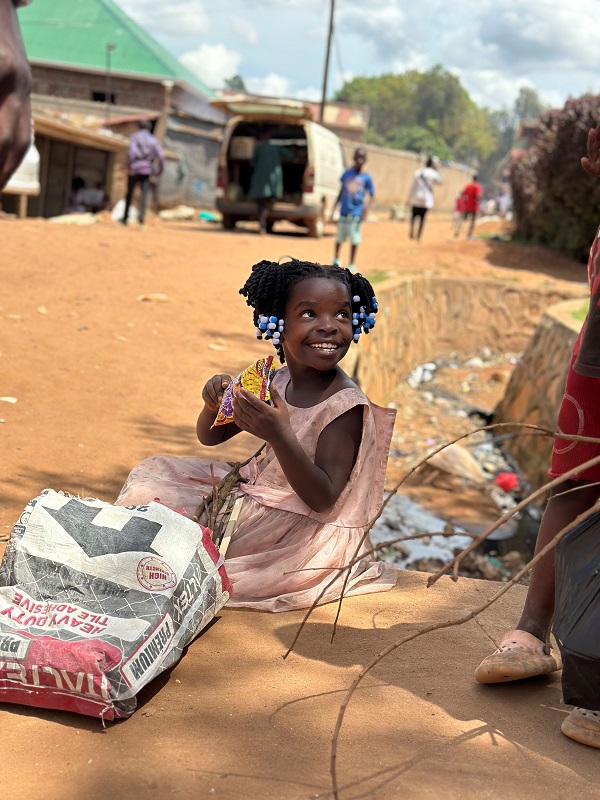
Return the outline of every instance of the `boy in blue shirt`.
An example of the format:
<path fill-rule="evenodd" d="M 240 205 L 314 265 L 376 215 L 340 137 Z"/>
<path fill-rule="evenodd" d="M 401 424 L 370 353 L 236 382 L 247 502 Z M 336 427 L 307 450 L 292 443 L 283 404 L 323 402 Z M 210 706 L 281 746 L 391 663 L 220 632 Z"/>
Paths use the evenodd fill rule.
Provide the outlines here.
<path fill-rule="evenodd" d="M 333 221 L 333 214 L 339 202 L 340 205 L 340 217 L 338 223 L 334 255 L 332 263 L 336 266 L 341 266 L 339 255 L 341 245 L 349 238 L 350 242 L 350 263 L 347 268 L 354 272 L 357 249 L 361 241 L 361 221 L 366 218 L 367 211 L 373 200 L 375 191 L 371 175 L 362 171 L 367 159 L 366 149 L 360 147 L 355 150 L 353 166 L 346 170 L 341 177 L 341 187 L 340 192 L 332 209 L 331 221 Z"/>

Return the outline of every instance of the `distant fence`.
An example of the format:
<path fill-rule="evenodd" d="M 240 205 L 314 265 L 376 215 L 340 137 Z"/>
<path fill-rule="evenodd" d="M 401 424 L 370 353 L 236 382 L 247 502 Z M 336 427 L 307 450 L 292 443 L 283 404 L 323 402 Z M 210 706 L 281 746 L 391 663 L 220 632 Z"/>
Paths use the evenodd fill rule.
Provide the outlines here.
<path fill-rule="evenodd" d="M 414 153 L 341 139 L 348 166 L 352 163 L 353 153 L 357 146 L 364 147 L 368 155 L 366 168 L 373 177 L 376 191 L 376 207 L 387 206 L 398 203 L 404 203 L 407 197 L 415 170 L 425 164 L 423 158 Z M 473 169 L 464 165 L 439 166 L 443 184 L 434 188 L 434 211 L 443 212 L 453 212 L 457 195 L 473 176 Z"/>

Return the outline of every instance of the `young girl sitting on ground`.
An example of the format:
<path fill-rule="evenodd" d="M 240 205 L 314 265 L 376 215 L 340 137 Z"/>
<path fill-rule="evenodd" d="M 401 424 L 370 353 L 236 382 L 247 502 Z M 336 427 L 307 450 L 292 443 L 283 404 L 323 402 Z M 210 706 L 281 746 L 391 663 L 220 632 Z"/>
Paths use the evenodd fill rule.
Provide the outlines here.
<path fill-rule="evenodd" d="M 274 317 L 278 322 L 275 332 L 267 332 L 284 367 L 276 372 L 270 387 L 271 401 L 269 405 L 244 388 L 236 389 L 233 402 L 233 422 L 212 428 L 230 375 L 214 375 L 203 388 L 204 407 L 197 420 L 197 437 L 203 445 L 219 445 L 244 430 L 266 441 L 266 452 L 243 468 L 242 507 L 226 555 L 226 568 L 234 589 L 229 606 L 278 611 L 309 607 L 328 583 L 337 578 L 319 602 L 328 602 L 339 598 L 345 576 L 338 571 L 353 559 L 367 525 L 381 509 L 386 465 L 395 412 L 374 406 L 338 365 L 352 343 L 373 326 L 377 306 L 372 287 L 364 277 L 341 268 L 291 260 L 282 264 L 263 261 L 255 265 L 241 293 L 253 309 L 257 335 L 262 339 L 261 317 Z M 144 460 L 130 474 L 116 502 L 121 505 L 140 505 L 156 499 L 192 517 L 201 500 L 231 468 L 225 462 L 158 456 Z M 365 556 L 351 570 L 345 595 L 390 589 L 396 583 L 396 568 Z"/>

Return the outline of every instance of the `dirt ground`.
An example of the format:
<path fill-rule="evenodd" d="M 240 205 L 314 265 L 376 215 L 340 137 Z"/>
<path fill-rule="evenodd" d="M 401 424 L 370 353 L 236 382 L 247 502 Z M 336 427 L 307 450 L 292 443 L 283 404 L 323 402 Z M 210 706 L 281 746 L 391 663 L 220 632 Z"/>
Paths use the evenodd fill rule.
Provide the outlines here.
<path fill-rule="evenodd" d="M 333 248 L 333 228 L 320 240 L 310 240 L 289 226 L 263 239 L 251 224 L 231 233 L 204 222 L 164 222 L 154 219 L 141 231 L 105 221 L 88 227 L 56 224 L 42 220 L 0 221 L 3 242 L 0 305 L 0 538 L 5 540 L 26 502 L 46 486 L 112 501 L 131 467 L 149 454 L 209 455 L 195 440 L 194 429 L 203 382 L 215 372 L 236 372 L 269 350 L 254 337 L 250 313 L 238 291 L 255 261 L 288 255 L 328 262 Z M 297 654 L 284 663 L 280 657 L 302 616 L 226 611 L 192 646 L 178 666 L 146 689 L 133 719 L 102 729 L 96 721 L 65 714 L 0 706 L 3 784 L 12 798 L 146 797 L 299 798 L 329 797 L 328 746 L 338 706 L 359 665 L 410 628 L 477 605 L 499 585 L 463 579 L 457 586 L 446 580 L 426 591 L 422 573 L 404 573 L 394 592 L 346 601 L 338 644 L 327 644 L 332 608 L 321 608 L 308 627 Z M 492 645 L 481 629 L 472 623 L 417 640 L 374 671 L 352 702 L 340 744 L 340 772 L 344 798 L 500 798 L 597 797 L 597 753 L 560 735 L 560 681 L 556 677 L 511 687 L 481 688 L 472 683 L 472 670 Z M 429 271 L 473 277 L 489 276 L 522 284 L 560 280 L 584 282 L 585 267 L 545 250 L 485 238 L 470 241 L 451 238 L 449 216 L 431 216 L 421 245 L 408 239 L 406 224 L 381 220 L 366 227 L 358 268 L 376 281 L 387 273 Z M 506 599 L 486 613 L 486 630 L 496 638 L 513 621 L 525 590 L 516 586 Z M 411 418 L 399 409 L 399 422 L 427 438 L 432 412 L 411 401 Z M 474 404 L 492 407 L 508 375 L 475 386 Z M 230 461 L 251 454 L 257 443 L 244 434 L 223 447 L 220 456 Z M 500 234 L 502 222 L 480 224 L 478 235 Z M 399 458 L 390 471 L 390 481 L 403 466 Z M 458 500 L 463 510 L 471 502 L 465 493 Z M 458 499 L 447 492 L 448 505 Z"/>

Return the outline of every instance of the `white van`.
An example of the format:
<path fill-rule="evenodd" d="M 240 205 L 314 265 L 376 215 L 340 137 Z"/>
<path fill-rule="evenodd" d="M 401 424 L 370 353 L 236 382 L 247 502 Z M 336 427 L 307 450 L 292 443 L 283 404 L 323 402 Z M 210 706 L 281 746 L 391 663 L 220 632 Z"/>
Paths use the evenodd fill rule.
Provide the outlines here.
<path fill-rule="evenodd" d="M 291 157 L 282 161 L 283 181 L 283 196 L 269 208 L 267 230 L 271 231 L 278 220 L 286 220 L 307 228 L 310 236 L 321 237 L 324 221 L 331 212 L 340 190 L 340 179 L 345 167 L 342 146 L 337 135 L 312 120 L 312 110 L 309 104 L 298 101 L 236 95 L 211 101 L 213 105 L 234 115 L 227 123 L 218 161 L 216 204 L 221 213 L 225 230 L 234 228 L 238 220 L 258 220 L 256 201 L 244 199 L 249 189 L 252 170 L 251 161 L 256 144 L 263 133 L 273 133 L 271 143 L 285 145 L 292 153 Z"/>

